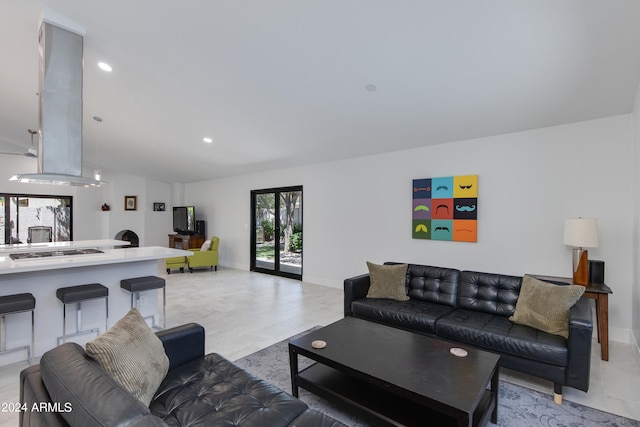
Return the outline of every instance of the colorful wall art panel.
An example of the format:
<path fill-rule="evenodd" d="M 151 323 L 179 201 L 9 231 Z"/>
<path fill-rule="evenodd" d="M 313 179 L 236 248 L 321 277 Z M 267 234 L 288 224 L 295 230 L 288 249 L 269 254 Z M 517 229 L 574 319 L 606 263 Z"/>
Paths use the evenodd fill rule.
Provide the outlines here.
<path fill-rule="evenodd" d="M 478 175 L 467 175 L 463 176 L 456 176 L 413 180 L 412 215 L 412 238 L 419 239 L 466 242 L 477 242 L 478 182 Z"/>

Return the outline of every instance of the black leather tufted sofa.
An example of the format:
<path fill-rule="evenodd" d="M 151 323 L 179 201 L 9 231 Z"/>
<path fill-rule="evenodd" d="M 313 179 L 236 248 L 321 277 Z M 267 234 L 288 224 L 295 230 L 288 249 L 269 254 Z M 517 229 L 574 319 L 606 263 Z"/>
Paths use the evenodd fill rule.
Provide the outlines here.
<path fill-rule="evenodd" d="M 352 316 L 468 345 L 501 354 L 501 366 L 552 381 L 554 385 L 555 401 L 560 404 L 563 385 L 586 391 L 589 387 L 592 335 L 592 317 L 591 308 L 586 298 L 581 298 L 570 311 L 569 339 L 550 334 L 529 327 L 512 323 L 508 318 L 514 312 L 520 289 L 522 277 L 459 270 L 421 265 L 409 264 L 406 276 L 406 293 L 411 298 L 407 301 L 365 298 L 371 282 L 368 274 L 346 279 L 344 283 L 344 316 Z"/>
<path fill-rule="evenodd" d="M 22 426 L 207 426 L 276 427 L 280 426 L 301 427 L 346 427 L 341 423 L 323 414 L 308 408 L 306 404 L 268 383 L 248 373 L 217 354 L 204 355 L 204 329 L 198 324 L 189 324 L 158 332 L 170 362 L 169 372 L 148 407 L 124 389 L 93 360 L 86 355 L 82 347 L 73 343 L 66 343 L 45 353 L 38 364 L 23 370 L 20 376 L 20 401 L 23 406 L 19 419 Z"/>

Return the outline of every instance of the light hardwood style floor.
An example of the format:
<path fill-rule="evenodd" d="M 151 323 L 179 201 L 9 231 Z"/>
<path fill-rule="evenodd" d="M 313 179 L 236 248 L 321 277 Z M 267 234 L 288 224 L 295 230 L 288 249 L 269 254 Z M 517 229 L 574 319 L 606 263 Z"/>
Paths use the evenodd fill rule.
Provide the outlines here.
<path fill-rule="evenodd" d="M 168 276 L 163 271 L 158 274 L 167 279 L 167 328 L 189 322 L 197 322 L 204 326 L 206 331 L 206 351 L 219 353 L 231 360 L 235 360 L 317 325 L 326 325 L 343 317 L 343 303 L 342 290 L 266 275 L 218 267 L 217 273 L 204 270 L 181 274 L 177 271 Z M 599 345 L 595 341 L 592 353 L 591 385 L 589 392 L 585 393 L 568 388 L 564 388 L 564 399 L 638 420 L 640 415 L 640 360 L 631 345 L 614 342 L 610 343 L 610 362 L 601 361 Z M 0 402 L 17 402 L 19 395 L 19 372 L 27 366 L 26 361 L 0 367 Z M 545 381 L 503 370 L 501 377 L 548 394 L 551 400 L 552 385 Z M 0 427 L 17 425 L 17 415 L 0 411 Z"/>

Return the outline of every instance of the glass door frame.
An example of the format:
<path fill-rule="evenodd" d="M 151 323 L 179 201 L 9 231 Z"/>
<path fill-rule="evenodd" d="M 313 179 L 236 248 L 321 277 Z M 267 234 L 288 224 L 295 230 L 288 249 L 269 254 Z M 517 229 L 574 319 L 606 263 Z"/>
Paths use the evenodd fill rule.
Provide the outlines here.
<path fill-rule="evenodd" d="M 283 226 L 280 217 L 280 194 L 290 192 L 300 192 L 300 199 L 302 204 L 303 196 L 303 186 L 291 186 L 256 190 L 251 190 L 251 199 L 250 203 L 251 209 L 250 267 L 250 271 L 258 272 L 285 277 L 297 280 L 302 280 L 302 260 L 299 274 L 280 270 L 280 234 Z M 257 265 L 257 229 L 256 204 L 258 195 L 274 193 L 274 209 L 275 213 L 274 218 L 275 222 L 274 227 L 274 269 L 263 268 Z M 300 223 L 303 224 L 303 216 L 304 208 L 301 208 Z"/>
<path fill-rule="evenodd" d="M 10 244 L 14 237 L 17 239 L 15 243 L 27 243 L 26 238 L 24 242 L 19 240 L 19 233 L 21 229 L 20 208 L 20 199 L 64 199 L 68 202 L 69 214 L 69 224 L 68 235 L 69 241 L 73 241 L 73 196 L 67 195 L 26 194 L 24 193 L 6 193 L 0 192 L 0 196 L 4 199 L 4 206 L 0 208 L 4 211 L 4 224 L 3 231 L 4 235 L 0 240 L 0 245 L 4 240 L 5 244 Z M 11 211 L 12 199 L 15 199 L 16 205 L 15 220 L 13 224 L 16 231 L 16 236 L 12 236 L 12 231 L 11 222 L 15 219 Z M 58 241 L 54 237 L 53 241 Z"/>

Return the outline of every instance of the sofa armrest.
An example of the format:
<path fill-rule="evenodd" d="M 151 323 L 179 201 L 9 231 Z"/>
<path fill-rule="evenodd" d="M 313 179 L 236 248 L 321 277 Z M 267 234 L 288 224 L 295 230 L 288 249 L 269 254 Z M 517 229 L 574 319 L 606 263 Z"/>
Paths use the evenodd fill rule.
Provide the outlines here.
<path fill-rule="evenodd" d="M 170 362 L 169 370 L 174 368 L 190 361 L 204 356 L 205 336 L 204 329 L 201 325 L 194 323 L 190 323 L 172 328 L 159 331 L 156 334 L 163 344 L 165 351 Z"/>
<path fill-rule="evenodd" d="M 355 300 L 365 298 L 368 292 L 370 284 L 370 274 L 365 274 L 350 278 L 344 280 L 344 313 L 345 317 L 353 315 L 351 308 L 351 303 Z"/>
<path fill-rule="evenodd" d="M 588 391 L 589 385 L 593 325 L 591 305 L 589 299 L 583 296 L 578 301 L 570 310 L 568 347 L 569 355 L 569 359 L 566 374 L 565 385 L 585 391 Z"/>
<path fill-rule="evenodd" d="M 128 425 L 143 417 L 150 415 L 150 409 L 125 389 L 117 380 L 110 375 L 93 359 L 86 355 L 82 347 L 75 343 L 68 342 L 46 352 L 42 357 L 39 364 L 41 377 L 49 399 L 43 402 L 57 404 L 60 408 L 59 413 L 67 424 L 73 426 L 92 426 L 96 425 L 111 426 L 121 426 Z M 31 419 L 27 425 L 39 425 L 40 420 Z M 42 398 L 47 399 L 43 393 Z"/>
<path fill-rule="evenodd" d="M 41 402 L 52 402 L 50 397 L 42 381 L 40 365 L 32 365 L 20 372 L 20 392 L 19 396 L 21 404 L 25 405 L 27 409 L 19 412 L 19 426 L 24 427 L 33 426 L 64 427 L 68 425 L 59 413 L 52 411 L 40 411 L 36 410 L 32 411 L 34 407 L 38 408 Z"/>

